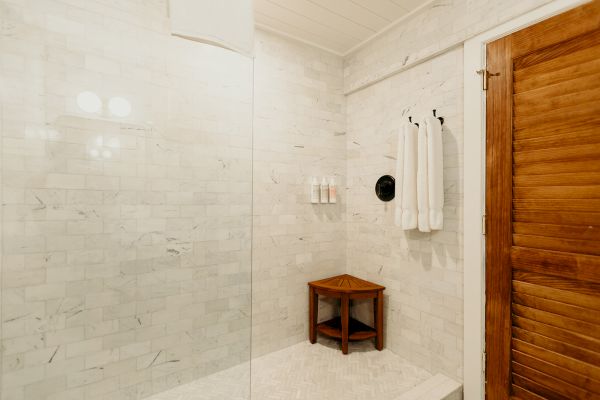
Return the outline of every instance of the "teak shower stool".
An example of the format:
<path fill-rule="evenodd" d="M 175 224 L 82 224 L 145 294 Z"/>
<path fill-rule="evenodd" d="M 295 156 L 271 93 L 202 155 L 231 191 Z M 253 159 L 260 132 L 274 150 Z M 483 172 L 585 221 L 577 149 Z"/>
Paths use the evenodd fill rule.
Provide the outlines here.
<path fill-rule="evenodd" d="M 375 338 L 376 348 L 380 352 L 383 348 L 383 292 L 386 287 L 345 274 L 316 281 L 309 282 L 309 339 L 312 344 L 316 343 L 317 331 L 328 336 L 342 340 L 342 354 L 348 354 L 348 342 Z M 373 299 L 374 328 L 354 319 L 350 318 L 350 301 L 354 299 Z M 341 303 L 341 316 L 318 324 L 318 299 L 319 295 L 327 297 L 339 298 Z"/>

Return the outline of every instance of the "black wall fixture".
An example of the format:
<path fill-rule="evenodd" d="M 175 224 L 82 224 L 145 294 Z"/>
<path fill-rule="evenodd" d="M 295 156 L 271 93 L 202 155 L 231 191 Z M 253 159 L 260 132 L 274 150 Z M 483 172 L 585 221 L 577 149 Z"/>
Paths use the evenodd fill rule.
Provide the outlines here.
<path fill-rule="evenodd" d="M 383 175 L 385 176 L 380 177 L 377 182 L 375 186 L 375 193 L 379 199 L 385 202 L 391 201 L 395 196 L 395 180 L 392 176 L 388 175 Z"/>

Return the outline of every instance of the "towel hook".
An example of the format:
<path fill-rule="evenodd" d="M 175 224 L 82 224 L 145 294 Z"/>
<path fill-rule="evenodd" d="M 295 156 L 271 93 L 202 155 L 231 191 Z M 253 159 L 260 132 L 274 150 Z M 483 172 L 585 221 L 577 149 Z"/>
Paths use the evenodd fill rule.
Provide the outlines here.
<path fill-rule="evenodd" d="M 413 123 L 412 120 L 412 116 L 409 116 L 408 118 L 410 123 Z M 418 123 L 414 123 L 418 128 L 419 126 L 419 124 Z"/>
<path fill-rule="evenodd" d="M 431 110 L 433 111 L 433 116 L 438 118 L 438 121 L 439 119 L 442 125 L 444 124 L 444 118 L 442 117 L 437 117 L 436 114 L 436 109 Z"/>

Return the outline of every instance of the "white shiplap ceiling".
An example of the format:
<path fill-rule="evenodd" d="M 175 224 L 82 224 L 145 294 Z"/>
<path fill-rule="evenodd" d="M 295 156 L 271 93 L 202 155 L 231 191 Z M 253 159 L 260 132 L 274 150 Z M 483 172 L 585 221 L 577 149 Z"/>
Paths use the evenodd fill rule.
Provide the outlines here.
<path fill-rule="evenodd" d="M 338 54 L 344 55 L 354 50 L 366 41 L 380 33 L 413 11 L 430 2 L 432 0 L 254 0 L 255 16 L 256 25 L 261 28 L 279 33 L 317 46 Z"/>

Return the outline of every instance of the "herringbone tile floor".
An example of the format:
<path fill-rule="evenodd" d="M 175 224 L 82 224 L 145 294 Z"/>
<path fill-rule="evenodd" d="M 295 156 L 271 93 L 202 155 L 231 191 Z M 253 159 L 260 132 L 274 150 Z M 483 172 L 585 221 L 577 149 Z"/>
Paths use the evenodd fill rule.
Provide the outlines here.
<path fill-rule="evenodd" d="M 191 383 L 151 397 L 150 400 L 249 400 L 250 374 L 252 378 L 252 400 L 315 400 L 320 399 L 367 400 L 372 399 L 393 400 L 413 387 L 431 377 L 430 373 L 409 363 L 388 350 L 375 351 L 371 342 L 351 343 L 350 354 L 345 357 L 338 348 L 337 342 L 319 337 L 319 344 L 312 345 L 307 341 L 258 358 L 252 362 L 251 374 L 247 363 L 203 378 Z"/>

